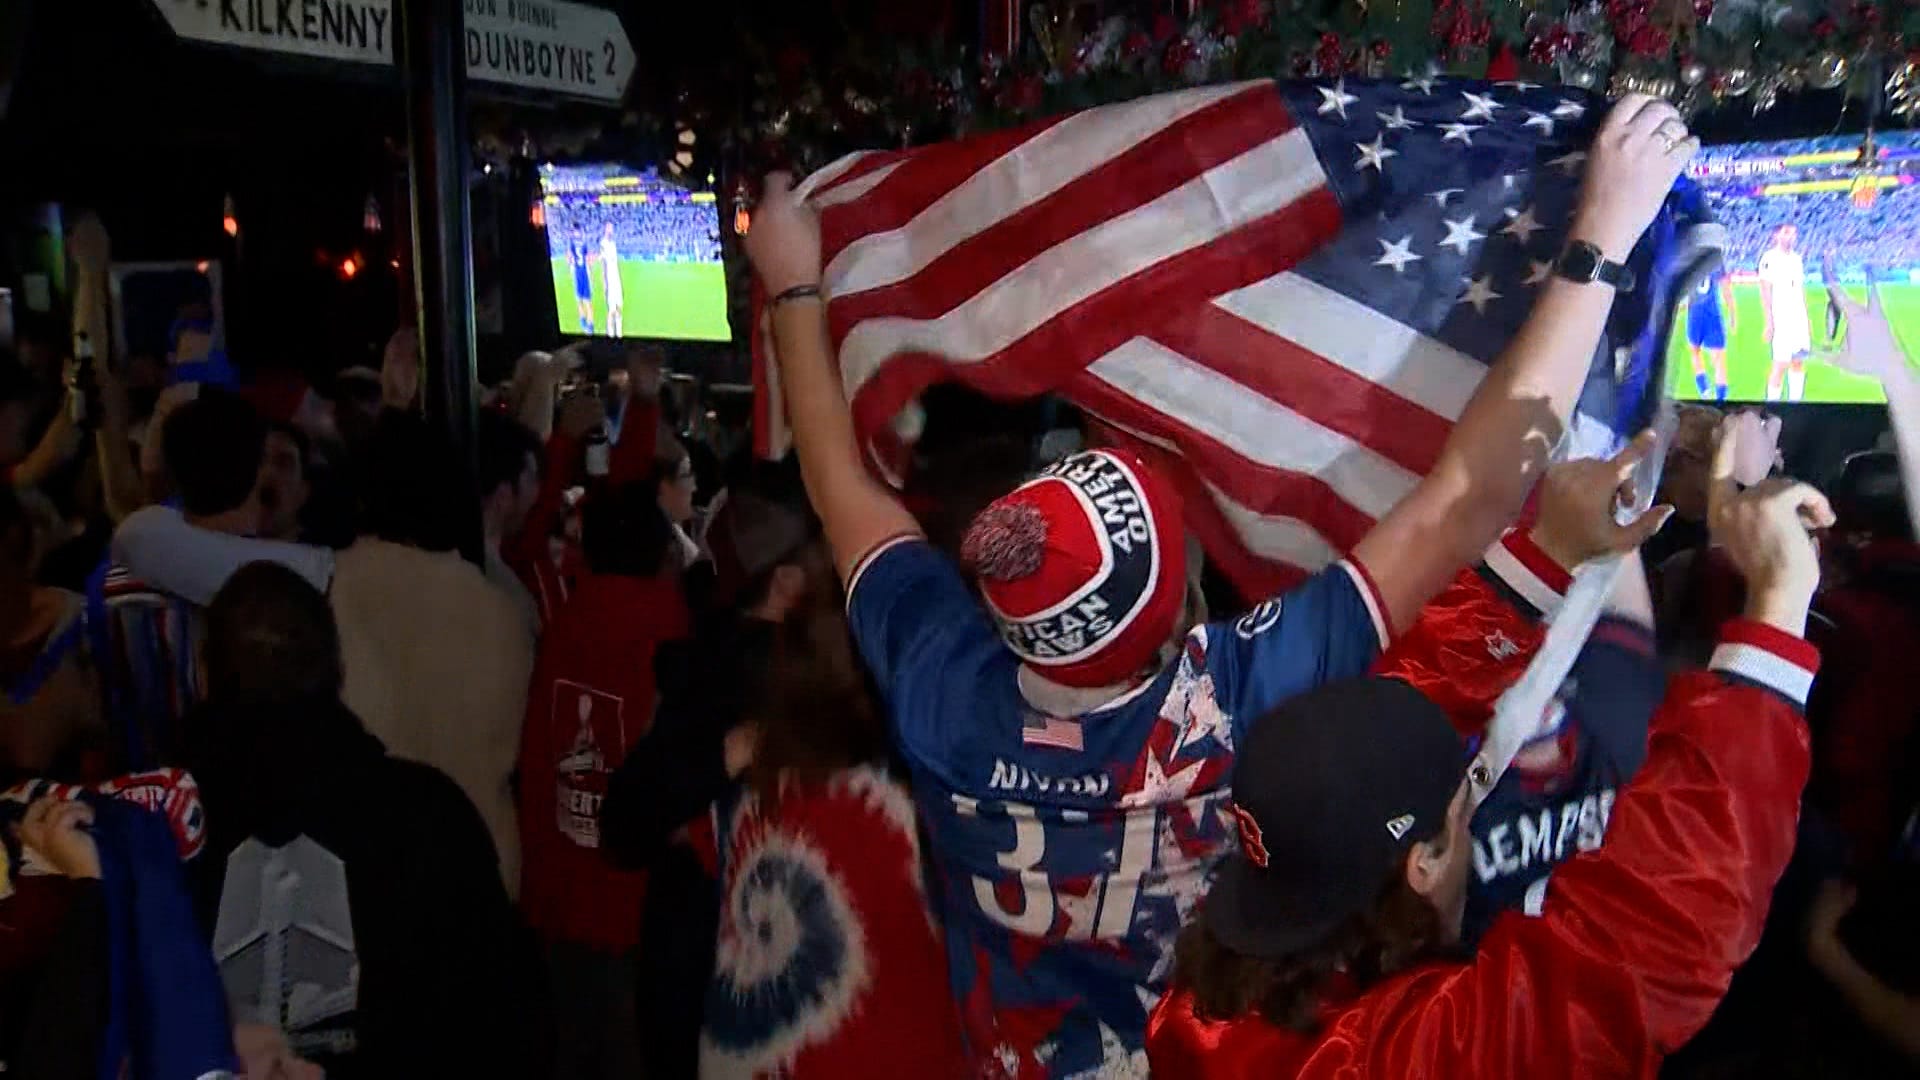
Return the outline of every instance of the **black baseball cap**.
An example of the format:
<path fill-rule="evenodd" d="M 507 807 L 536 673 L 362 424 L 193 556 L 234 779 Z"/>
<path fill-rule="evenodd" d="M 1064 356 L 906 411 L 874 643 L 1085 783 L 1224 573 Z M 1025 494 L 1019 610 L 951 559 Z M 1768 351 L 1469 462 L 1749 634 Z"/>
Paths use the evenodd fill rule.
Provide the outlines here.
<path fill-rule="evenodd" d="M 1201 913 L 1213 937 L 1237 952 L 1266 959 L 1281 958 L 1315 943 L 1372 903 L 1383 882 L 1414 844 L 1431 839 L 1445 828 L 1449 806 L 1465 776 L 1470 755 L 1441 708 L 1413 687 L 1394 679 L 1370 677 L 1333 683 L 1296 697 L 1256 722 L 1238 752 L 1233 777 L 1233 811 L 1241 850 L 1225 859 Z"/>

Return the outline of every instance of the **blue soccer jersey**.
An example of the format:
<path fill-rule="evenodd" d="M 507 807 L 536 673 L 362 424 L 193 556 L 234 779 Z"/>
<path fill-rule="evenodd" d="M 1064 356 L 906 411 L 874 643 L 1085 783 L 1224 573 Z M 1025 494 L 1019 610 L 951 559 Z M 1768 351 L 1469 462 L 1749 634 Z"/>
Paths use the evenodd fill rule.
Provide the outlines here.
<path fill-rule="evenodd" d="M 1234 750 L 1249 724 L 1283 700 L 1319 684 L 1366 674 L 1385 637 L 1377 600 L 1359 567 L 1341 562 L 1237 621 L 1194 629 L 1177 663 L 1140 688 L 1083 716 L 1040 715 L 1019 691 L 1020 667 L 951 561 L 917 539 L 887 545 L 863 561 L 848 592 L 853 633 L 885 696 L 927 830 L 955 995 L 977 1073 L 990 1076 L 1146 1075 L 1143 1029 L 1169 974 L 1175 936 L 1204 892 L 1214 863 L 1236 842 L 1227 795 Z"/>

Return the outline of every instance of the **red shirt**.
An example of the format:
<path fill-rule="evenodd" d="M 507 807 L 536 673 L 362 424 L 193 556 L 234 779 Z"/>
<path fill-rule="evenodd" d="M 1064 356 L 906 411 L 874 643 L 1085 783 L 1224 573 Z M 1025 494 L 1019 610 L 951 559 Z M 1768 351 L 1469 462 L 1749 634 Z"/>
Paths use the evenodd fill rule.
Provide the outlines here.
<path fill-rule="evenodd" d="M 614 869 L 600 853 L 600 809 L 610 775 L 651 726 L 655 703 L 652 655 L 659 644 L 688 634 L 688 615 L 675 581 L 583 574 L 573 595 L 543 633 L 529 694 L 520 755 L 520 824 L 523 853 L 521 903 L 531 925 L 545 936 L 621 951 L 637 944 L 646 876 Z"/>

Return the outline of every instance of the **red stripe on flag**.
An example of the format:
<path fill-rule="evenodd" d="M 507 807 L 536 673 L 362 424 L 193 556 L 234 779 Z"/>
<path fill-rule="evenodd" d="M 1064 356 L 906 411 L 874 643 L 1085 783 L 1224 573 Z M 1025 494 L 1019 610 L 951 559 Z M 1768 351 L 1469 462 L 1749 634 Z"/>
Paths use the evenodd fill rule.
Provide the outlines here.
<path fill-rule="evenodd" d="M 1037 121 L 1026 126 L 917 150 L 873 190 L 853 201 L 828 208 L 821 213 L 823 260 L 829 264 L 845 247 L 865 235 L 898 229 L 972 175 L 1068 117 L 1060 116 Z"/>
<path fill-rule="evenodd" d="M 1257 462 L 1177 419 L 1150 407 L 1085 372 L 1062 389 L 1068 400 L 1128 428 L 1173 443 L 1192 469 L 1237 504 L 1258 515 L 1293 517 L 1318 533 L 1336 553 L 1351 550 L 1372 528 L 1376 520 L 1347 502 L 1334 488 L 1316 476 Z"/>
<path fill-rule="evenodd" d="M 1279 561 L 1266 560 L 1253 553 L 1219 508 L 1194 469 L 1184 459 L 1147 440 L 1138 438 L 1095 418 L 1097 434 L 1090 438 L 1090 445 L 1117 445 L 1130 449 L 1144 457 L 1174 485 L 1181 498 L 1185 527 L 1197 537 L 1209 560 L 1226 576 L 1246 603 L 1250 605 L 1279 594 L 1299 583 L 1308 575 L 1310 569 Z"/>
<path fill-rule="evenodd" d="M 901 353 L 887 358 L 876 373 L 859 387 L 851 404 L 856 427 L 863 435 L 875 431 L 930 385 L 951 378 L 987 395 L 1008 399 L 1048 392 L 1130 338 L 1149 332 L 1169 315 L 1290 268 L 1337 232 L 1342 215 L 1332 190 L 1321 187 L 1276 211 L 1215 240 L 1165 260 L 1067 308 L 1000 352 L 975 362 L 953 364 L 941 355 L 921 352 Z"/>
<path fill-rule="evenodd" d="M 1188 308 L 1171 317 L 1150 335 L 1154 340 L 1329 429 L 1351 438 L 1419 476 L 1431 473 L 1452 426 L 1449 421 L 1290 340 L 1274 334 L 1209 302 Z"/>
<path fill-rule="evenodd" d="M 1272 86 L 1259 85 L 1226 98 L 1160 130 L 1118 156 L 958 244 L 905 280 L 845 297 L 830 310 L 830 330 L 837 347 L 852 327 L 867 319 L 881 316 L 926 319 L 941 315 L 1054 246 L 1149 203 L 1214 168 L 1290 131 L 1295 123 Z"/>

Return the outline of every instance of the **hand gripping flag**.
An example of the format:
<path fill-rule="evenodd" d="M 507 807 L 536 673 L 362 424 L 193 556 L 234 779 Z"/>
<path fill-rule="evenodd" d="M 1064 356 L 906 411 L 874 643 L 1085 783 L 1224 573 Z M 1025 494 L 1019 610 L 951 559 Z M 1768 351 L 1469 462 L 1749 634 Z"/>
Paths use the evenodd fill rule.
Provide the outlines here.
<path fill-rule="evenodd" d="M 1270 595 L 1349 549 L 1426 473 L 1490 363 L 1522 324 L 1562 245 L 1579 193 L 1586 147 L 1608 104 L 1562 88 L 1430 78 L 1403 81 L 1264 81 L 1192 89 L 1056 117 L 1011 130 L 913 150 L 854 154 L 807 178 L 801 194 L 820 212 L 830 333 L 857 430 L 876 468 L 896 481 L 907 457 L 910 407 L 925 387 L 948 379 L 1001 399 L 1058 393 L 1166 468 L 1208 553 L 1248 596 Z M 1649 420 L 1677 249 L 1702 210 L 1671 200 L 1630 260 L 1640 285 L 1616 303 L 1573 423 L 1574 454 L 1603 454 Z M 762 455 L 783 456 L 788 444 L 766 319 L 756 316 L 756 438 Z"/>

